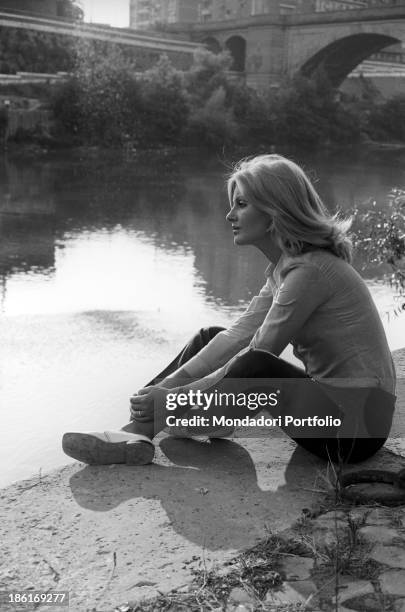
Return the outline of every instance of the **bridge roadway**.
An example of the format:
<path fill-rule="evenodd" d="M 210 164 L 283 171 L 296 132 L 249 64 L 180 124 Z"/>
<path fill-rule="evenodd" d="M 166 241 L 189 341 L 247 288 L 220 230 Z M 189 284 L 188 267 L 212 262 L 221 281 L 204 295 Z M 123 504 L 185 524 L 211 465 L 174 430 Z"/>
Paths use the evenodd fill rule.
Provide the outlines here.
<path fill-rule="evenodd" d="M 82 38 L 104 41 L 128 46 L 145 48 L 163 53 L 178 52 L 192 55 L 200 45 L 183 39 L 178 35 L 159 33 L 146 33 L 133 30 L 83 22 L 71 22 L 65 19 L 42 17 L 31 15 L 13 14 L 6 11 L 0 11 L 0 27 L 15 28 L 55 34 L 67 35 Z"/>

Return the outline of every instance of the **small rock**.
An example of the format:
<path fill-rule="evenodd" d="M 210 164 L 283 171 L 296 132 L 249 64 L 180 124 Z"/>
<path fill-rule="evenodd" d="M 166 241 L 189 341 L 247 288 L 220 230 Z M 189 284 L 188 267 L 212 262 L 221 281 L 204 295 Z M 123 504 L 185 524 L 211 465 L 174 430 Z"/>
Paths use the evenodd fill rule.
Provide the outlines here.
<path fill-rule="evenodd" d="M 382 592 L 389 595 L 396 596 L 405 596 L 405 570 L 398 569 L 400 570 L 389 570 L 382 573 L 379 577 L 380 584 Z"/>
<path fill-rule="evenodd" d="M 367 595 L 374 594 L 374 590 L 373 586 L 371 582 L 362 580 L 352 581 L 345 579 L 341 579 L 339 587 L 339 592 L 337 598 L 338 603 L 344 603 L 355 598 L 360 597 Z"/>
<path fill-rule="evenodd" d="M 337 534 L 334 530 L 321 529 L 323 530 L 313 530 L 312 537 L 315 548 L 318 549 L 333 547 L 337 545 L 345 536 L 347 530 L 339 529 L 337 530 Z"/>
<path fill-rule="evenodd" d="M 369 612 L 381 612 L 382 608 L 382 603 L 381 598 L 376 594 L 372 594 L 374 595 L 370 595 L 363 597 L 360 601 L 361 609 L 366 610 Z"/>
<path fill-rule="evenodd" d="M 372 509 L 368 514 L 366 520 L 366 525 L 391 525 L 391 515 L 390 511 L 386 508 L 377 507 Z"/>
<path fill-rule="evenodd" d="M 385 545 L 392 544 L 394 540 L 400 537 L 399 533 L 394 529 L 381 525 L 369 525 L 359 529 L 358 533 L 363 541 L 367 543 L 374 544 L 380 544 Z"/>
<path fill-rule="evenodd" d="M 239 587 L 234 587 L 231 591 L 228 598 L 228 603 L 235 604 L 248 604 L 255 605 L 255 599 L 248 593 L 243 589 Z"/>
<path fill-rule="evenodd" d="M 398 546 L 387 546 L 377 545 L 371 552 L 369 556 L 372 559 L 378 562 L 389 566 L 393 568 L 398 568 L 405 569 L 405 549 Z"/>
<path fill-rule="evenodd" d="M 304 581 L 288 582 L 283 583 L 281 589 L 268 591 L 264 602 L 276 606 L 295 605 L 299 604 L 304 605 L 308 602 L 309 603 L 317 591 L 317 588 L 314 582 L 310 580 L 302 580 Z"/>
<path fill-rule="evenodd" d="M 302 557 L 296 555 L 287 557 L 283 561 L 283 567 L 288 581 L 305 580 L 309 578 L 314 565 L 314 559 L 310 558 Z"/>

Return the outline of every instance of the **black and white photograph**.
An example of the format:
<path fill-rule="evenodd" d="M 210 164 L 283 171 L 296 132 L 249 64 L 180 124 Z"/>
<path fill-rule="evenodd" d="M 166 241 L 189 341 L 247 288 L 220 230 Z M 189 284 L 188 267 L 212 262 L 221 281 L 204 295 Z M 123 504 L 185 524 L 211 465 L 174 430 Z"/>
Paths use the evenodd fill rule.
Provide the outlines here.
<path fill-rule="evenodd" d="M 405 612 L 405 0 L 0 0 L 0 419 L 3 438 L 0 447 L 0 612 Z"/>

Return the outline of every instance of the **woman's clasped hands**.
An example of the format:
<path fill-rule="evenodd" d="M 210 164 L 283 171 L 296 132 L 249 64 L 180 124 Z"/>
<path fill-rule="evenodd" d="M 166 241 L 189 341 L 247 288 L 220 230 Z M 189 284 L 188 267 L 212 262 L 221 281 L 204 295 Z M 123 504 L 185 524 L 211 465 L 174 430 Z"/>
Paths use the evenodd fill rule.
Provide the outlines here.
<path fill-rule="evenodd" d="M 145 423 L 159 420 L 166 417 L 166 396 L 169 389 L 168 389 L 154 385 L 150 385 L 141 389 L 130 398 L 130 410 L 131 420 Z"/>

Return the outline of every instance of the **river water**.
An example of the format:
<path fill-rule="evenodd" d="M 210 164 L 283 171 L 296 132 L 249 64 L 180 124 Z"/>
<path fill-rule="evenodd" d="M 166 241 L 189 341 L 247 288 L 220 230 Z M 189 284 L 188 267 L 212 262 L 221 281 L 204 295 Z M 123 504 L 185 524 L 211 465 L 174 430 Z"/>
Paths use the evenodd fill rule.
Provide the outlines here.
<path fill-rule="evenodd" d="M 266 261 L 249 247 L 236 248 L 225 215 L 228 209 L 223 177 L 228 173 L 233 159 L 222 156 L 207 157 L 200 154 L 157 155 L 138 159 L 112 152 L 108 155 L 73 152 L 32 159 L 3 158 L 0 162 L 0 414 L 3 439 L 0 449 L 0 486 L 69 462 L 60 449 L 62 431 L 117 428 L 128 420 L 128 397 L 156 374 L 196 328 L 211 324 L 228 325 L 261 287 Z M 382 207 L 386 195 L 392 187 L 405 187 L 405 157 L 395 153 L 295 155 L 306 167 L 327 204 L 347 209 L 356 204 L 366 206 L 375 197 Z M 362 270 L 384 320 L 392 349 L 405 346 L 404 318 L 387 318 L 395 303 L 395 297 L 381 281 L 382 270 L 368 267 Z"/>

